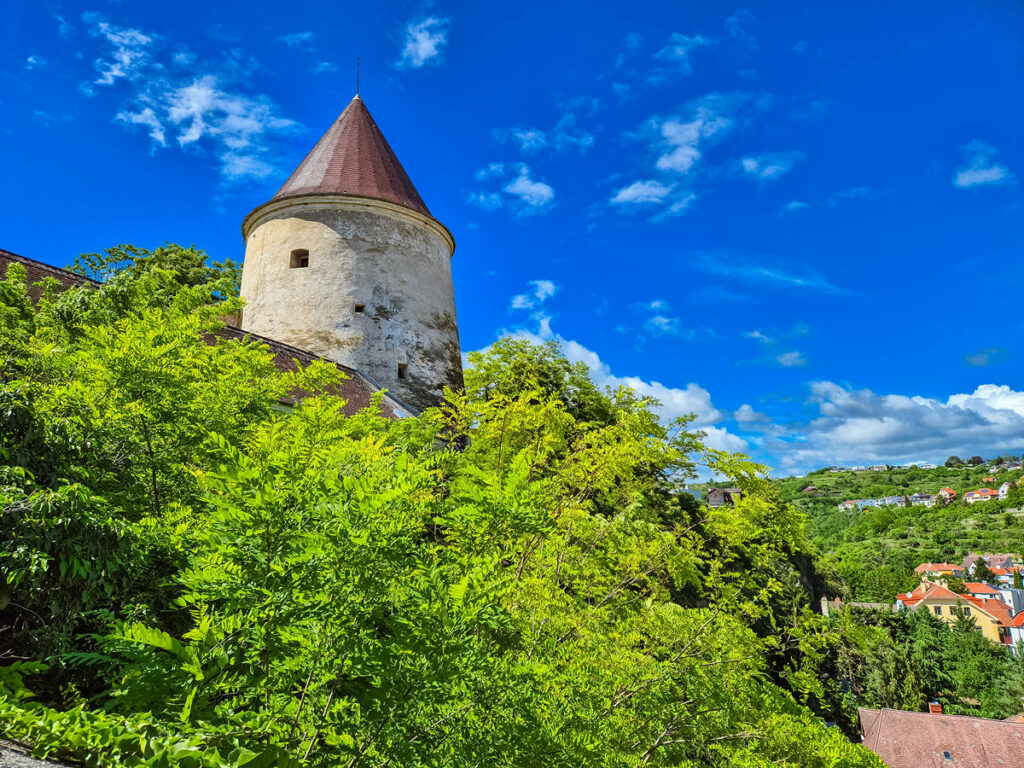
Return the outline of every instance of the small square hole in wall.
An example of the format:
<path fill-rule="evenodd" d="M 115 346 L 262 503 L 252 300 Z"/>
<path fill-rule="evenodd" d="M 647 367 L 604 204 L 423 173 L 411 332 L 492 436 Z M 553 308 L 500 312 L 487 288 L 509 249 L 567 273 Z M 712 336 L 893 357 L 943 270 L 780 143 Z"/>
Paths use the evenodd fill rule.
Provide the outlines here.
<path fill-rule="evenodd" d="M 364 313 L 365 311 L 365 305 L 363 304 L 355 304 L 354 309 L 355 313 Z"/>
<path fill-rule="evenodd" d="M 306 249 L 296 249 L 291 252 L 290 263 L 290 268 L 306 268 L 309 264 L 309 251 Z"/>
<path fill-rule="evenodd" d="M 948 751 L 943 751 L 943 758 L 946 760 L 951 760 L 952 758 L 951 753 Z"/>
<path fill-rule="evenodd" d="M 398 379 L 405 379 L 407 376 L 407 372 L 408 364 L 398 364 L 398 368 L 397 375 Z"/>

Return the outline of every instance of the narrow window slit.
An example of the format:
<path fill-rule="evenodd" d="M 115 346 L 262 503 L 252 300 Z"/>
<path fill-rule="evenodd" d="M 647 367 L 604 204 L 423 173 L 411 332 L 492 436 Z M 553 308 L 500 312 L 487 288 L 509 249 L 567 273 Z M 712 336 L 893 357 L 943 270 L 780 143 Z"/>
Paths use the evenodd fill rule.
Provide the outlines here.
<path fill-rule="evenodd" d="M 354 309 L 355 313 L 364 313 L 365 309 L 365 305 L 363 304 L 355 304 L 355 305 Z"/>
<path fill-rule="evenodd" d="M 399 363 L 398 368 L 397 375 L 398 379 L 405 379 L 406 377 L 408 365 L 407 364 Z"/>

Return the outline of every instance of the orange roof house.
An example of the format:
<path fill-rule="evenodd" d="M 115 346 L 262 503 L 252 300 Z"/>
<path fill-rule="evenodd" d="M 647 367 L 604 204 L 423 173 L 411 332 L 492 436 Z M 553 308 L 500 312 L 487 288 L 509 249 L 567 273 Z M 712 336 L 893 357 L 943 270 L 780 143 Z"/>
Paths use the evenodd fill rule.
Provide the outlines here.
<path fill-rule="evenodd" d="M 897 595 L 897 604 L 908 609 L 924 609 L 949 624 L 953 624 L 961 614 L 973 619 L 984 636 L 993 642 L 1005 645 L 1011 644 L 1011 628 L 1013 619 L 1010 608 L 999 599 L 979 597 L 956 593 L 941 584 L 929 581 L 922 581 L 914 591 Z"/>
<path fill-rule="evenodd" d="M 945 563 L 923 563 L 915 568 L 915 572 L 919 575 L 948 575 L 956 577 L 962 577 L 964 572 L 963 567 L 957 564 Z"/>

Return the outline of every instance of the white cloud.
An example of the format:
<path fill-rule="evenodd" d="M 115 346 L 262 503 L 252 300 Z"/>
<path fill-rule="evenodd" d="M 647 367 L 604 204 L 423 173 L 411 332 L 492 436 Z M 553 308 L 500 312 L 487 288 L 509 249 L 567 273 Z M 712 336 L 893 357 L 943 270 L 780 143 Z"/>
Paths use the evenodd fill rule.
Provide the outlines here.
<path fill-rule="evenodd" d="M 718 253 L 713 255 L 709 254 L 698 254 L 693 261 L 694 266 L 706 272 L 756 284 L 767 284 L 812 290 L 833 294 L 852 294 L 849 290 L 836 286 L 811 268 L 799 265 L 772 264 L 766 259 L 760 258 L 755 261 Z"/>
<path fill-rule="evenodd" d="M 630 205 L 660 203 L 671 193 L 674 187 L 654 180 L 638 180 L 627 186 L 619 189 L 609 201 L 615 205 Z"/>
<path fill-rule="evenodd" d="M 774 340 L 759 330 L 755 330 L 746 332 L 743 335 L 744 337 L 756 340 L 762 343 L 769 344 L 773 342 Z"/>
<path fill-rule="evenodd" d="M 529 166 L 520 163 L 518 175 L 503 188 L 504 192 L 518 199 L 521 203 L 520 212 L 524 214 L 529 214 L 543 212 L 550 208 L 555 198 L 555 190 L 548 184 L 531 178 Z"/>
<path fill-rule="evenodd" d="M 25 69 L 29 71 L 45 67 L 48 65 L 48 61 L 44 57 L 37 55 L 29 55 L 25 62 Z"/>
<path fill-rule="evenodd" d="M 801 201 L 793 200 L 783 206 L 782 213 L 794 213 L 811 208 L 810 204 Z"/>
<path fill-rule="evenodd" d="M 1003 358 L 1005 354 L 1003 350 L 999 348 L 989 348 L 964 357 L 965 362 L 972 367 L 983 367 L 999 361 Z"/>
<path fill-rule="evenodd" d="M 429 17 L 424 19 L 409 21 L 404 30 L 404 42 L 400 59 L 394 65 L 398 68 L 408 68 L 419 69 L 429 64 L 434 66 L 443 60 L 443 51 L 448 41 L 448 18 Z"/>
<path fill-rule="evenodd" d="M 327 74 L 335 72 L 339 69 L 337 65 L 329 61 L 320 61 L 313 66 L 311 71 L 315 74 Z"/>
<path fill-rule="evenodd" d="M 524 163 L 510 163 L 494 162 L 476 171 L 474 175 L 477 181 L 485 182 L 498 180 L 502 185 L 500 191 L 488 190 L 471 191 L 467 197 L 467 202 L 483 209 L 493 211 L 506 207 L 516 216 L 528 216 L 547 212 L 554 206 L 556 194 L 554 188 L 545 182 L 531 178 L 531 168 Z"/>
<path fill-rule="evenodd" d="M 478 181 L 484 181 L 504 175 L 505 171 L 505 164 L 501 162 L 492 162 L 486 166 L 477 170 L 474 175 Z"/>
<path fill-rule="evenodd" d="M 734 412 L 733 417 L 736 421 L 742 424 L 750 424 L 767 423 L 771 421 L 769 415 L 756 411 L 750 404 L 744 404 Z"/>
<path fill-rule="evenodd" d="M 953 178 L 953 185 L 959 188 L 971 188 L 981 186 L 997 186 L 1015 184 L 1016 178 L 1009 168 L 996 160 L 1000 152 L 992 145 L 980 140 L 976 140 L 964 145 L 965 165 L 957 171 Z"/>
<path fill-rule="evenodd" d="M 90 26 L 90 35 L 99 40 L 104 49 L 94 63 L 98 74 L 92 85 L 109 89 L 123 100 L 114 121 L 127 126 L 144 128 L 156 149 L 176 145 L 198 155 L 212 155 L 217 160 L 221 177 L 227 181 L 266 177 L 275 171 L 270 155 L 273 140 L 295 129 L 296 123 L 280 115 L 277 105 L 265 95 L 249 93 L 243 84 L 254 69 L 254 62 L 230 52 L 219 62 L 202 62 L 188 52 L 169 50 L 162 38 L 136 29 L 123 28 L 109 22 L 99 14 L 87 13 L 82 17 Z"/>
<path fill-rule="evenodd" d="M 535 127 L 518 127 L 510 129 L 497 129 L 492 133 L 498 141 L 509 142 L 517 146 L 523 155 L 534 155 L 546 149 L 561 151 L 575 150 L 584 153 L 592 147 L 595 139 L 592 134 L 577 127 L 577 115 L 572 112 L 566 112 L 549 132 Z"/>
<path fill-rule="evenodd" d="M 529 282 L 533 289 L 531 293 L 524 293 L 513 296 L 510 303 L 510 309 L 531 309 L 539 306 L 555 295 L 559 287 L 552 280 L 533 280 Z"/>
<path fill-rule="evenodd" d="M 501 209 L 504 205 L 505 201 L 502 195 L 498 192 L 474 191 L 467 196 L 467 202 L 475 206 L 488 211 L 495 211 Z"/>
<path fill-rule="evenodd" d="M 725 137 L 736 125 L 739 112 L 752 97 L 744 93 L 719 93 L 715 92 L 690 101 L 681 113 L 669 115 L 655 115 L 649 118 L 639 132 L 627 136 L 645 141 L 653 161 L 653 170 L 660 178 L 641 178 L 617 190 L 608 201 L 623 212 L 633 212 L 640 206 L 661 207 L 651 218 L 655 221 L 686 213 L 699 197 L 693 186 L 706 145 Z"/>
<path fill-rule="evenodd" d="M 674 33 L 670 35 L 668 44 L 655 54 L 656 59 L 671 63 L 678 72 L 685 75 L 692 74 L 693 70 L 691 58 L 693 52 L 701 48 L 707 48 L 715 46 L 718 42 L 716 38 L 699 35 L 686 35 Z M 655 82 L 661 82 L 665 77 L 665 73 L 661 70 L 657 70 L 648 78 Z"/>
<path fill-rule="evenodd" d="M 781 354 L 776 357 L 777 362 L 784 367 L 802 367 L 807 365 L 807 361 L 802 353 L 798 351 L 790 351 Z"/>
<path fill-rule="evenodd" d="M 732 39 L 752 47 L 756 47 L 756 39 L 753 33 L 753 29 L 757 20 L 754 14 L 750 11 L 746 9 L 738 9 L 725 20 L 725 30 L 727 35 Z"/>
<path fill-rule="evenodd" d="M 780 178 L 789 172 L 804 156 L 803 152 L 792 151 L 788 152 L 773 153 L 744 157 L 741 161 L 742 168 L 746 175 L 760 181 L 768 181 Z"/>
<path fill-rule="evenodd" d="M 293 48 L 305 48 L 315 39 L 316 35 L 313 31 L 302 31 L 284 35 L 277 38 L 287 46 Z"/>
<path fill-rule="evenodd" d="M 146 107 L 136 112 L 132 113 L 126 112 L 119 113 L 115 119 L 125 123 L 144 126 L 149 128 L 149 135 L 152 140 L 161 147 L 166 146 L 166 137 L 165 130 L 163 125 L 151 107 Z"/>
<path fill-rule="evenodd" d="M 949 455 L 993 455 L 1007 450 L 1019 453 L 1024 445 L 1024 392 L 1016 391 L 1005 385 L 982 384 L 969 394 L 952 394 L 945 401 L 920 396 L 880 395 L 868 390 L 852 390 L 831 381 L 811 382 L 811 404 L 817 406 L 818 416 L 808 423 L 779 426 L 763 446 L 777 455 L 783 467 L 800 469 L 835 464 L 883 461 L 897 463 L 922 459 L 940 461 Z"/>

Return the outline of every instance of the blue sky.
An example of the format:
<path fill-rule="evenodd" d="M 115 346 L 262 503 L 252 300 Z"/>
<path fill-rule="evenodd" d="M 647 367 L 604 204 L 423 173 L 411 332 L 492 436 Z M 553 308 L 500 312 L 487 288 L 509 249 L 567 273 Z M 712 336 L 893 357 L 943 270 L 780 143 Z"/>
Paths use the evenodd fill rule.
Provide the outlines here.
<path fill-rule="evenodd" d="M 242 259 L 241 219 L 273 193 L 354 94 L 354 57 L 362 60 L 362 96 L 434 214 L 453 231 L 458 244 L 453 266 L 463 350 L 481 349 L 505 332 L 562 340 L 571 358 L 586 361 L 602 383 L 626 383 L 662 399 L 665 416 L 694 411 L 713 445 L 747 452 L 785 474 L 824 465 L 945 459 L 946 455 L 1024 451 L 1024 359 L 1021 355 L 1024 140 L 1024 6 L 1017 2 L 701 3 L 265 3 L 13 2 L 0 32 L 0 247 L 56 264 L 124 241 L 153 248 L 167 240 L 199 245 L 216 258 Z"/>

